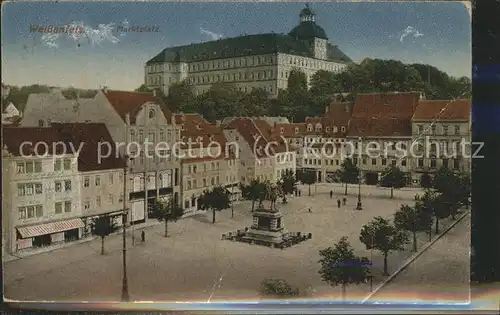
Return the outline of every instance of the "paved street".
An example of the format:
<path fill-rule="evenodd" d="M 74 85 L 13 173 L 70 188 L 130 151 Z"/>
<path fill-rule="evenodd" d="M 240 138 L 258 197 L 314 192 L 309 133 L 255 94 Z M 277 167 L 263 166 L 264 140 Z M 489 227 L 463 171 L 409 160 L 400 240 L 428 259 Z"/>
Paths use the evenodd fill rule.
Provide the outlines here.
<path fill-rule="evenodd" d="M 170 238 L 163 238 L 163 224 L 146 229 L 147 240 L 145 244 L 138 244 L 128 250 L 128 269 L 131 298 L 138 300 L 200 300 L 254 299 L 259 298 L 258 289 L 260 282 L 267 277 L 279 277 L 287 280 L 302 291 L 317 296 L 340 297 L 340 288 L 332 288 L 322 282 L 318 273 L 319 250 L 332 245 L 343 236 L 347 236 L 359 255 L 371 256 L 358 239 L 360 228 L 375 216 L 391 217 L 401 204 L 408 201 L 383 198 L 364 197 L 363 201 L 365 209 L 361 211 L 353 211 L 357 200 L 354 195 L 348 195 L 348 205 L 338 209 L 328 194 L 329 188 L 323 192 L 321 188 L 309 198 L 306 189 L 302 187 L 302 197 L 291 199 L 287 205 L 279 205 L 284 215 L 284 225 L 290 231 L 312 232 L 312 239 L 288 249 L 282 250 L 221 240 L 221 234 L 251 225 L 252 221 L 249 202 L 235 206 L 235 217 L 231 219 L 231 211 L 227 210 L 217 214 L 217 224 L 211 224 L 211 212 L 169 224 Z M 97 240 L 37 255 L 6 263 L 4 268 L 5 294 L 7 298 L 21 300 L 91 301 L 118 300 L 121 292 L 121 235 L 115 235 L 106 239 L 106 255 L 100 256 L 100 242 Z M 369 293 L 368 284 L 348 287 L 348 298 L 361 299 Z M 394 271 L 411 252 L 407 251 L 389 256 L 389 270 Z M 376 278 L 375 283 L 382 280 L 382 256 L 373 251 Z M 427 236 L 421 235 L 420 247 Z M 311 206 L 313 213 L 306 211 Z"/>
<path fill-rule="evenodd" d="M 469 256 L 470 248 L 470 215 L 468 215 L 420 256 L 389 283 L 373 296 L 371 300 L 393 300 L 400 301 L 403 299 L 406 301 L 447 301 L 461 303 L 469 301 L 470 264 Z"/>

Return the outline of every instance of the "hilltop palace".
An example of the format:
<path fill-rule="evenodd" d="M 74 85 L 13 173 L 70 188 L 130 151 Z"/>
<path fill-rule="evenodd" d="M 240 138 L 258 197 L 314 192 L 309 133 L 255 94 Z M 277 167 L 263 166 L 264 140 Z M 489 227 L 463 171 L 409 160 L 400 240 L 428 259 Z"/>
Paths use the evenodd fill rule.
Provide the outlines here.
<path fill-rule="evenodd" d="M 311 76 L 319 70 L 325 70 L 333 72 L 340 72 L 352 61 L 336 46 L 328 42 L 328 38 L 323 28 L 316 24 L 315 13 L 307 6 L 300 13 L 300 24 L 293 28 L 287 35 L 270 33 L 264 34 L 247 35 L 195 44 L 167 48 L 145 63 L 145 83 L 149 88 L 160 89 L 166 94 L 171 85 L 187 79 L 193 88 L 194 93 L 202 93 L 208 90 L 213 83 L 223 82 L 233 84 L 241 91 L 248 92 L 255 88 L 261 88 L 265 90 L 272 96 L 276 96 L 279 89 L 286 89 L 289 74 L 292 69 L 298 69 L 305 73 L 309 82 Z"/>

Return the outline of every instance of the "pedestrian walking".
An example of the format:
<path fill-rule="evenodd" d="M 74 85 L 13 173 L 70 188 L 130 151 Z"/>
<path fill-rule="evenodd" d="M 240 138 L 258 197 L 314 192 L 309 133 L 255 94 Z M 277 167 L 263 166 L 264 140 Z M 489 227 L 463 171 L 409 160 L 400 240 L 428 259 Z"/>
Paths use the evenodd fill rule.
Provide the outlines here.
<path fill-rule="evenodd" d="M 346 205 L 347 201 L 347 200 L 344 196 L 343 201 L 343 205 Z"/>
<path fill-rule="evenodd" d="M 337 204 L 339 209 L 341 207 L 341 203 L 340 199 L 337 199 Z"/>
<path fill-rule="evenodd" d="M 333 191 L 331 189 L 330 194 L 330 198 L 334 197 L 333 196 Z"/>
<path fill-rule="evenodd" d="M 297 191 L 299 192 L 299 198 L 301 195 L 301 190 Z"/>
<path fill-rule="evenodd" d="M 312 212 L 311 208 L 308 208 L 309 213 L 313 213 Z"/>
<path fill-rule="evenodd" d="M 143 244 L 145 241 L 145 233 L 143 229 L 141 232 L 141 240 Z"/>

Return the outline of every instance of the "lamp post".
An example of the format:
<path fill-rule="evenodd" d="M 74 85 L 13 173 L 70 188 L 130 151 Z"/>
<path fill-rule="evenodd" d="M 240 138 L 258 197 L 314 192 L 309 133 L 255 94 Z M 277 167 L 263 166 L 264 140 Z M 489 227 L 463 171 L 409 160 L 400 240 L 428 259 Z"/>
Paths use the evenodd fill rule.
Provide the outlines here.
<path fill-rule="evenodd" d="M 373 292 L 373 252 L 374 238 L 374 234 L 372 230 L 371 236 L 371 240 L 370 257 L 370 292 Z"/>
<path fill-rule="evenodd" d="M 127 202 L 126 203 L 127 197 L 127 189 L 126 185 L 127 181 L 128 161 L 128 155 L 125 155 L 124 167 L 123 194 L 123 214 L 122 218 L 123 234 L 122 236 L 123 240 L 123 258 L 122 262 L 123 266 L 122 291 L 121 301 L 126 302 L 130 299 L 128 288 L 127 268 L 126 261 L 126 251 L 127 253 L 126 238 L 127 216 L 128 215 Z"/>
<path fill-rule="evenodd" d="M 357 203 L 356 210 L 362 210 L 361 193 L 361 168 L 360 170 L 361 162 L 361 153 L 358 158 L 358 199 Z"/>

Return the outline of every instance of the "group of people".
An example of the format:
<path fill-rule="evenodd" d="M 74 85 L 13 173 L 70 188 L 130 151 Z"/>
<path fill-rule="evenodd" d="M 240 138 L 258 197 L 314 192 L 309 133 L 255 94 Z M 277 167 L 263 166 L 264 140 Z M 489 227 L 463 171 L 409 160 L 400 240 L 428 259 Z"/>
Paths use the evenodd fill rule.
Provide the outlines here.
<path fill-rule="evenodd" d="M 344 196 L 341 203 L 341 201 L 338 197 L 337 202 L 338 208 L 340 208 L 342 204 L 343 205 L 345 206 L 347 204 L 347 200 Z M 330 191 L 330 198 L 333 198 L 333 191 Z"/>

